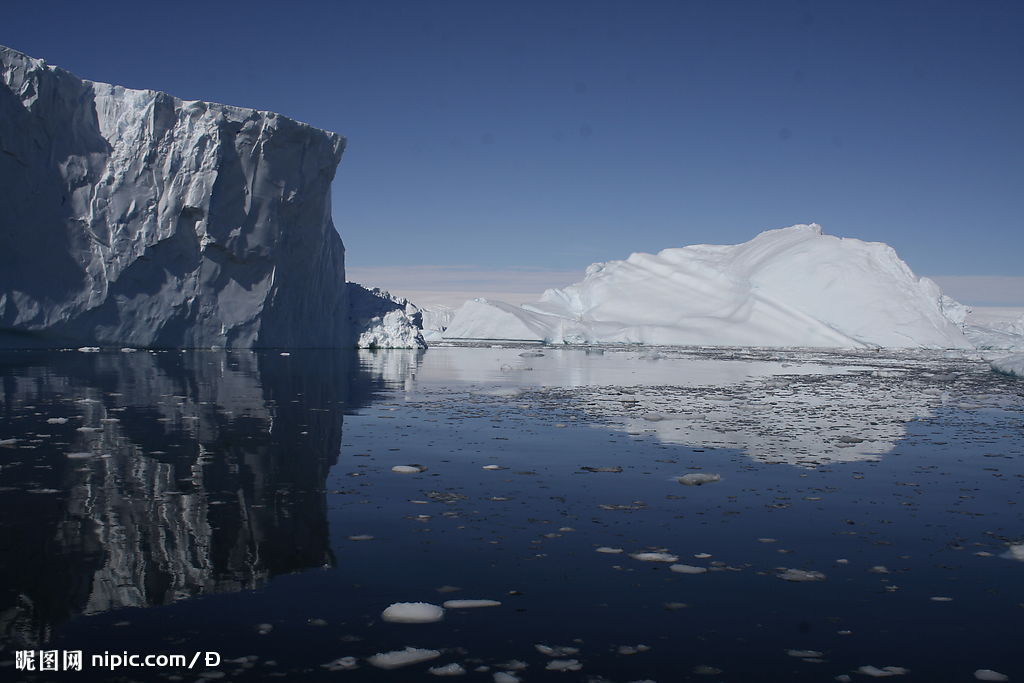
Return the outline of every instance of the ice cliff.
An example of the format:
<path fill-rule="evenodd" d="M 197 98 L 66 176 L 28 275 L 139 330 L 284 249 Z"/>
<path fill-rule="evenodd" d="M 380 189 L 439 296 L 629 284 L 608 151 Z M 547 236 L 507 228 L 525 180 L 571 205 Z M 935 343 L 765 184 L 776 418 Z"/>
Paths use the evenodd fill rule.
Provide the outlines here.
<path fill-rule="evenodd" d="M 0 45 L 0 345 L 87 343 L 150 347 L 332 347 L 352 345 L 360 332 L 350 328 L 344 273 L 344 248 L 331 220 L 330 186 L 346 142 L 342 137 L 269 112 L 179 99 L 163 93 L 92 82 Z"/>
<path fill-rule="evenodd" d="M 699 245 L 668 249 L 655 254 L 634 253 L 626 260 L 590 265 L 583 281 L 563 289 L 547 290 L 536 303 L 519 306 L 479 299 L 465 303 L 444 333 L 446 339 L 500 339 L 541 341 L 551 343 L 641 343 L 645 344 L 798 347 L 971 348 L 962 330 L 966 309 L 944 295 L 932 280 L 917 277 L 889 245 L 824 235 L 818 225 L 812 224 L 767 231 L 740 245 Z"/>

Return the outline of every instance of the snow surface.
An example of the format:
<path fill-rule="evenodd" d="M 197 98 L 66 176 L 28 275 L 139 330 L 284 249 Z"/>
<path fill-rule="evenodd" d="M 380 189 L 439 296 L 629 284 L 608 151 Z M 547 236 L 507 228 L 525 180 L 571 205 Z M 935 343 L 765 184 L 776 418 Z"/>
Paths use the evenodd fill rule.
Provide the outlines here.
<path fill-rule="evenodd" d="M 1015 354 L 992 360 L 990 364 L 993 370 L 1002 374 L 1024 378 L 1024 353 Z"/>
<path fill-rule="evenodd" d="M 462 305 L 444 334 L 444 339 L 539 341 L 549 343 L 635 343 L 665 345 L 812 347 L 972 348 L 961 328 L 967 309 L 944 295 L 932 280 L 917 277 L 889 245 L 824 235 L 818 225 L 812 224 L 767 231 L 740 245 L 698 245 L 664 250 L 655 255 L 635 253 L 626 260 L 590 265 L 584 280 L 567 288 L 547 290 L 537 302 L 520 306 L 477 298 Z"/>

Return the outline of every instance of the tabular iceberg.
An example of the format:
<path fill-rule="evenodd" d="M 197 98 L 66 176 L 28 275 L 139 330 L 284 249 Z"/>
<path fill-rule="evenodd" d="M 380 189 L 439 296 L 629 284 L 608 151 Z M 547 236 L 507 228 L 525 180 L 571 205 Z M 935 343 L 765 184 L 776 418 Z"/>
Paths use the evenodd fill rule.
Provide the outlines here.
<path fill-rule="evenodd" d="M 736 245 L 698 245 L 664 250 L 655 255 L 635 253 L 626 260 L 590 265 L 583 281 L 567 288 L 547 290 L 538 302 L 517 307 L 502 302 L 479 299 L 464 303 L 443 335 L 447 339 L 494 339 L 540 341 L 550 343 L 636 343 L 662 345 L 809 347 L 973 348 L 961 330 L 967 309 L 944 295 L 932 280 L 917 277 L 889 245 L 824 235 L 816 223 L 765 231 L 747 243 Z"/>
<path fill-rule="evenodd" d="M 4 345 L 88 343 L 151 347 L 332 347 L 353 345 L 358 334 L 348 323 L 343 244 L 331 221 L 330 186 L 346 142 L 341 136 L 268 112 L 176 98 L 166 94 L 82 80 L 68 72 L 0 45 L 0 341 Z"/>

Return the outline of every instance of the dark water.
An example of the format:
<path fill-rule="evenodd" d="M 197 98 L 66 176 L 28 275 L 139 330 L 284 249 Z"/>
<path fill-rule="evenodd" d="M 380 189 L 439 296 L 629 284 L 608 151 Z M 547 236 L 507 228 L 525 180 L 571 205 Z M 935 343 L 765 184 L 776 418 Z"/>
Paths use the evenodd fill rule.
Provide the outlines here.
<path fill-rule="evenodd" d="M 475 376 L 428 382 L 424 356 L 413 353 L 127 353 L 23 352 L 2 357 L 3 405 L 0 432 L 0 680 L 195 680 L 205 678 L 383 681 L 436 680 L 427 669 L 456 662 L 466 669 L 465 680 L 492 681 L 495 672 L 512 670 L 522 681 L 828 681 L 841 674 L 868 681 L 859 666 L 906 668 L 896 680 L 969 681 L 980 668 L 1023 679 L 1024 563 L 1005 555 L 1024 538 L 1024 424 L 1018 408 L 1023 391 L 1009 379 L 978 374 L 969 387 L 975 397 L 990 384 L 1002 402 L 968 409 L 951 402 L 911 424 L 893 450 L 875 459 L 805 467 L 758 460 L 738 450 L 663 443 L 653 433 L 627 434 L 586 413 L 567 390 L 465 391 Z M 222 661 L 215 667 L 100 670 L 88 658 L 104 652 L 138 654 L 217 652 Z M 379 618 L 390 603 L 492 598 L 501 606 L 450 610 L 439 624 L 393 624 Z M 84 671 L 60 674 L 17 671 L 16 650 L 82 650 Z M 394 670 L 375 669 L 365 658 L 409 646 L 439 651 L 437 659 Z M 629 555 L 659 550 L 708 572 L 691 576 Z M 694 488 L 680 485 L 675 478 L 692 471 L 718 472 L 722 480 Z M 793 582 L 778 578 L 785 567 L 823 573 L 823 581 Z M 359 668 L 333 672 L 321 666 L 350 655 Z M 554 659 L 578 661 L 575 671 L 546 670 Z M 552 658 L 536 644 L 579 650 Z M 395 474 L 393 465 L 421 465 L 419 474 Z"/>

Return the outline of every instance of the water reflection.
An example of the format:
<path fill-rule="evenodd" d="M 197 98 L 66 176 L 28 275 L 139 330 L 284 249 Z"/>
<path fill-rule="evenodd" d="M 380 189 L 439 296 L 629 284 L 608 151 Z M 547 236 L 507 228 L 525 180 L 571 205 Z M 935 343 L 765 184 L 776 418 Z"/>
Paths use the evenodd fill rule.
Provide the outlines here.
<path fill-rule="evenodd" d="M 255 588 L 275 575 L 334 563 L 328 540 L 324 480 L 340 452 L 343 414 L 371 402 L 374 393 L 397 380 L 351 353 L 323 352 L 292 353 L 180 352 L 148 353 L 8 352 L 0 356 L 3 403 L 0 436 L 0 638 L 15 645 L 46 642 L 53 628 L 76 614 L 91 614 L 117 608 L 160 605 L 198 595 Z"/>

